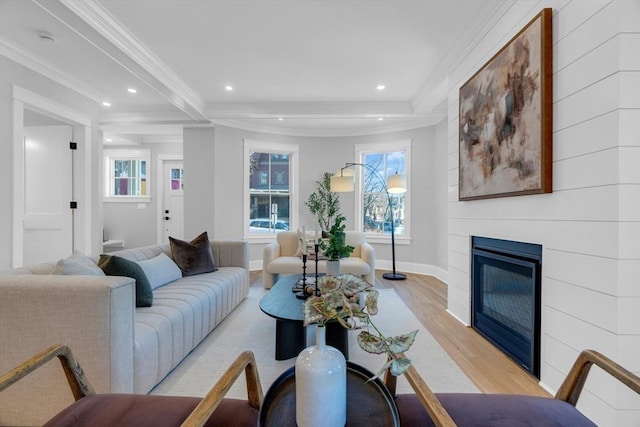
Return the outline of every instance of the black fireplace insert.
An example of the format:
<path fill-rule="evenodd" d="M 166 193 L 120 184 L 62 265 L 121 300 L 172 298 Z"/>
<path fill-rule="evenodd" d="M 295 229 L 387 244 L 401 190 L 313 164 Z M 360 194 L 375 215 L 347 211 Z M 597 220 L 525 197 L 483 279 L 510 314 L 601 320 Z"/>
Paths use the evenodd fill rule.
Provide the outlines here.
<path fill-rule="evenodd" d="M 472 241 L 472 327 L 535 377 L 540 378 L 540 310 L 542 245 L 473 236 Z"/>

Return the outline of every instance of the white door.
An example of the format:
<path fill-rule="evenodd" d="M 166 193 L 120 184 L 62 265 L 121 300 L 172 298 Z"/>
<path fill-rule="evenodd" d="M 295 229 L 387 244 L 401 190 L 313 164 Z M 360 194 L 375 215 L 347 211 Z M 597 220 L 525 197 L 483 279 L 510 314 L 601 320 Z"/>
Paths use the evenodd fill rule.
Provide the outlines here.
<path fill-rule="evenodd" d="M 179 239 L 184 239 L 183 196 L 183 161 L 163 161 L 163 203 L 162 216 L 164 235 L 164 242 L 168 242 L 169 236 Z"/>
<path fill-rule="evenodd" d="M 72 150 L 68 147 L 72 137 L 72 127 L 67 125 L 58 126 L 37 126 L 24 128 L 25 141 L 24 152 L 25 190 L 24 198 L 25 204 L 23 220 L 23 265 L 52 261 L 66 257 L 73 251 L 73 214 L 69 204 L 72 199 Z"/>

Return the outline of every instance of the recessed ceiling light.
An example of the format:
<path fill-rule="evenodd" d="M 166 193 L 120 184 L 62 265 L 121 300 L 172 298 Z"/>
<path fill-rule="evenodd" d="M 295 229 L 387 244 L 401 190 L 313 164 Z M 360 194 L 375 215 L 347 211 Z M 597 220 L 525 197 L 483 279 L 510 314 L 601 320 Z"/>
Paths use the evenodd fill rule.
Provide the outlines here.
<path fill-rule="evenodd" d="M 385 85 L 381 84 L 380 84 L 375 88 L 379 91 L 381 91 L 385 89 L 386 87 Z"/>
<path fill-rule="evenodd" d="M 133 94 L 137 93 L 137 90 L 134 88 L 128 88 L 127 90 L 128 92 Z"/>
<path fill-rule="evenodd" d="M 382 117 L 380 117 L 376 120 L 381 121 L 385 119 Z"/>
<path fill-rule="evenodd" d="M 277 119 L 280 121 L 281 121 L 285 120 L 281 117 Z"/>
<path fill-rule="evenodd" d="M 108 142 L 112 142 L 112 139 L 110 138 L 106 138 L 105 141 Z"/>
<path fill-rule="evenodd" d="M 111 105 L 111 103 L 106 101 L 102 102 L 102 105 L 106 107 L 110 107 Z"/>
<path fill-rule="evenodd" d="M 226 85 L 225 88 L 226 91 L 232 91 L 233 89 L 234 88 L 230 85 Z"/>

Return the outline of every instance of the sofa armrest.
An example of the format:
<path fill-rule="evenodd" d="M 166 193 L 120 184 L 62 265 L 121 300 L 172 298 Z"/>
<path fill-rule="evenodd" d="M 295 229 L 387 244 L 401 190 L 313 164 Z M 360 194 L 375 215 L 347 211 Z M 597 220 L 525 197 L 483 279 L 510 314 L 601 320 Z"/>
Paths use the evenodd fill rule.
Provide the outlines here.
<path fill-rule="evenodd" d="M 239 240 L 214 240 L 210 242 L 213 253 L 215 265 L 218 267 L 241 267 L 249 271 L 249 250 L 247 241 Z"/>
<path fill-rule="evenodd" d="M 262 273 L 263 277 L 263 287 L 266 289 L 270 289 L 275 283 L 277 279 L 277 275 L 273 274 L 268 271 L 268 266 L 270 262 L 277 258 L 281 256 L 280 245 L 278 241 L 274 241 L 264 246 L 263 251 L 263 257 L 262 261 L 263 265 Z"/>
<path fill-rule="evenodd" d="M 364 275 L 364 279 L 371 284 L 375 284 L 375 251 L 372 245 L 367 242 L 363 242 L 361 245 L 360 252 L 361 259 L 369 265 L 371 269 L 370 273 L 365 276 Z"/>
<path fill-rule="evenodd" d="M 281 252 L 280 248 L 280 244 L 276 241 L 274 241 L 264 246 L 263 251 L 263 269 L 265 269 L 271 261 L 281 256 L 280 253 Z"/>
<path fill-rule="evenodd" d="M 64 343 L 73 348 L 96 392 L 133 392 L 133 351 L 135 296 L 135 280 L 125 277 L 105 276 L 22 275 L 0 276 L 0 343 L 0 372 L 5 372 L 13 366 L 44 348 L 56 343 Z M 39 425 L 73 401 L 71 394 L 57 393 L 47 393 L 51 390 L 63 390 L 67 387 L 64 375 L 54 366 L 46 366 L 33 378 L 27 378 L 4 391 L 0 404 L 0 425 Z M 43 404 L 26 407 L 32 399 Z M 34 389 L 39 393 L 39 397 L 34 396 Z"/>

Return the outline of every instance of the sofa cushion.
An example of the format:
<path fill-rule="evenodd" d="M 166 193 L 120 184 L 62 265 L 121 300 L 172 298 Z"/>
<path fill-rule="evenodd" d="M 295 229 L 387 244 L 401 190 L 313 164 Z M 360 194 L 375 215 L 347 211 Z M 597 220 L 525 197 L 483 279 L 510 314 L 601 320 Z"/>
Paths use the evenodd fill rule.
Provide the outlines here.
<path fill-rule="evenodd" d="M 150 283 L 151 289 L 155 289 L 166 284 L 174 281 L 182 277 L 182 273 L 180 269 L 172 259 L 164 253 L 160 253 L 159 255 L 148 260 L 138 261 L 138 263 L 141 267 Z"/>
<path fill-rule="evenodd" d="M 102 254 L 98 264 L 107 276 L 122 276 L 134 278 L 136 282 L 136 307 L 148 307 L 152 306 L 153 298 L 153 294 L 150 283 L 140 265 L 133 261 L 117 256 Z"/>
<path fill-rule="evenodd" d="M 59 426 L 83 425 L 100 426 L 179 426 L 203 399 L 196 397 L 142 395 L 130 394 L 93 394 L 79 400 L 69 406 L 46 423 L 46 427 Z M 224 398 L 204 426 L 224 426 L 228 427 L 239 426 L 257 426 L 258 411 L 250 406 L 247 400 Z"/>
<path fill-rule="evenodd" d="M 76 250 L 75 252 L 68 257 L 59 260 L 51 274 L 66 275 L 87 275 L 104 276 L 105 274 L 101 268 L 89 257 Z"/>
<path fill-rule="evenodd" d="M 169 236 L 172 257 L 182 272 L 182 276 L 188 276 L 216 271 L 217 269 L 215 265 L 207 232 L 205 231 L 190 242 L 186 242 Z"/>

